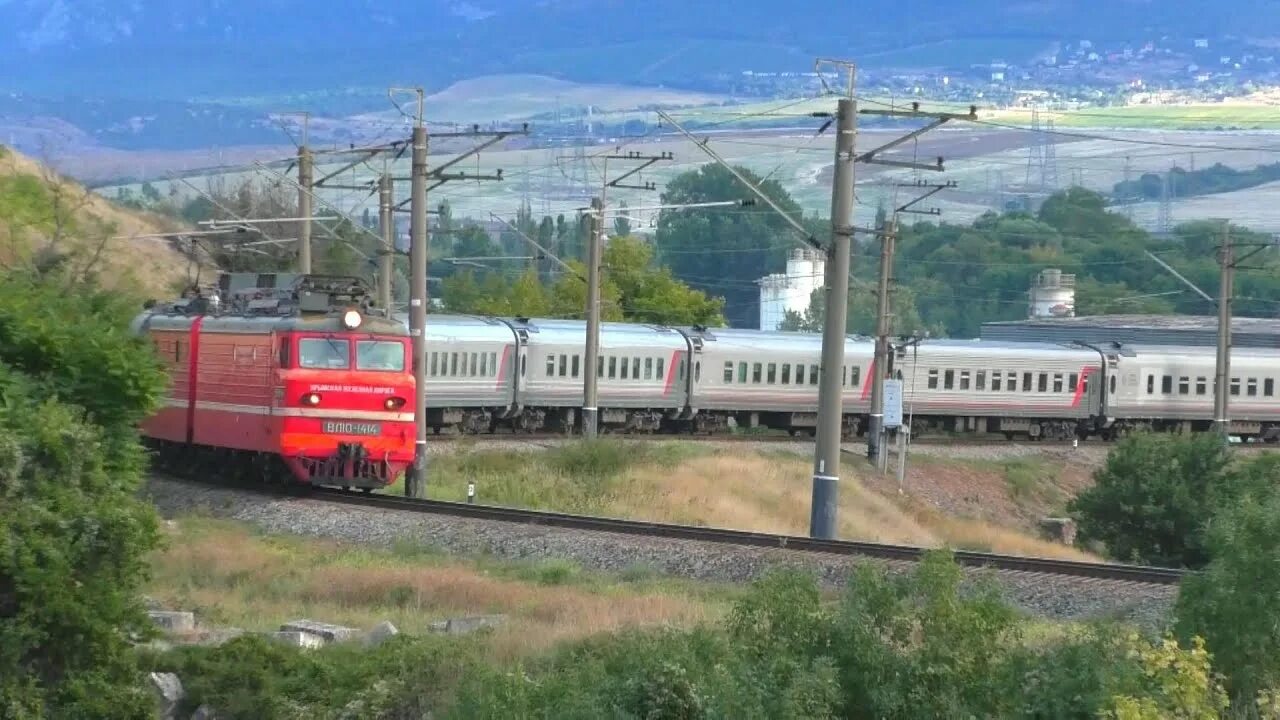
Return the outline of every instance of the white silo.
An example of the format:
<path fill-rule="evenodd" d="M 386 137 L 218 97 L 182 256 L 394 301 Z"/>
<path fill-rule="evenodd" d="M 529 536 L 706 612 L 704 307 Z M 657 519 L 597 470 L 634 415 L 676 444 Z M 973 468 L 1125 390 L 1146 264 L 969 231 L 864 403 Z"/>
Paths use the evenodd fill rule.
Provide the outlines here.
<path fill-rule="evenodd" d="M 789 311 L 802 315 L 809 308 L 812 292 L 824 285 L 825 260 L 820 252 L 806 249 L 793 249 L 789 255 L 785 273 L 777 273 L 766 276 L 757 281 L 760 286 L 760 329 L 772 331 L 779 328 Z"/>
<path fill-rule="evenodd" d="M 1062 273 L 1059 269 L 1045 269 L 1034 278 L 1029 293 L 1029 318 L 1062 317 L 1075 317 L 1075 275 Z"/>

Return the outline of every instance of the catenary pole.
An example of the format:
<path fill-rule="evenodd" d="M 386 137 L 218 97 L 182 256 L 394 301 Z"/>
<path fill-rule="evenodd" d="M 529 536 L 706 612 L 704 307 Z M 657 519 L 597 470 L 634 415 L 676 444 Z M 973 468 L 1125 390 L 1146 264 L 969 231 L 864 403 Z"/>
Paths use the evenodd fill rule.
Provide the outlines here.
<path fill-rule="evenodd" d="M 299 146 L 297 159 L 299 191 L 298 196 L 299 217 L 298 234 L 298 266 L 300 274 L 308 274 L 312 272 L 312 200 L 313 166 L 314 159 L 311 151 L 304 141 L 303 145 Z"/>
<path fill-rule="evenodd" d="M 884 435 L 884 381 L 889 363 L 889 338 L 890 306 L 889 287 L 892 270 L 896 224 L 896 218 L 892 218 L 879 236 L 881 247 L 878 285 L 876 331 L 872 372 L 871 404 L 867 437 L 867 458 L 879 465 L 882 454 Z"/>
<path fill-rule="evenodd" d="M 405 495 L 411 497 L 425 497 L 427 472 L 426 441 L 426 339 L 427 283 L 427 166 L 428 138 L 423 119 L 423 90 L 416 87 L 418 95 L 418 113 L 412 135 L 410 218 L 410 261 L 411 269 L 410 328 L 413 344 L 415 391 L 414 411 L 415 419 L 415 450 L 413 467 L 406 480 Z"/>
<path fill-rule="evenodd" d="M 587 226 L 587 236 L 588 282 L 586 304 L 586 336 L 584 364 L 584 397 L 582 410 L 583 430 L 586 438 L 593 439 L 598 435 L 598 423 L 597 367 L 599 354 L 601 244 L 604 224 L 603 201 L 599 198 L 593 198 Z"/>
<path fill-rule="evenodd" d="M 822 357 L 812 496 L 810 532 L 811 537 L 829 539 L 835 537 L 843 417 L 842 376 L 844 364 L 851 239 L 853 232 L 854 179 L 854 154 L 856 127 L 856 110 L 851 90 L 849 97 L 839 99 L 836 119 L 837 129 L 831 220 L 831 240 L 827 248 L 825 321 L 822 346 Z"/>
<path fill-rule="evenodd" d="M 392 317 L 392 287 L 393 263 L 395 252 L 394 188 L 392 176 L 385 172 L 378 179 L 379 201 L 379 226 L 382 242 L 378 266 L 378 301 L 387 317 Z"/>
<path fill-rule="evenodd" d="M 1220 284 L 1218 304 L 1218 329 L 1215 377 L 1214 418 L 1214 429 L 1226 440 L 1229 435 L 1230 348 L 1231 344 L 1232 301 L 1235 263 L 1229 223 L 1224 221 L 1222 246 L 1220 250 Z"/>

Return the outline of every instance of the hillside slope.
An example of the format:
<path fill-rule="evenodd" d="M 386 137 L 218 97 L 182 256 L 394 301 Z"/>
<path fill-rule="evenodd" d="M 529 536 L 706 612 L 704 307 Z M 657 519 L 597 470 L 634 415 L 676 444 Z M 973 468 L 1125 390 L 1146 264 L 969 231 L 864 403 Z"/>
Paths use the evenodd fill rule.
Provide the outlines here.
<path fill-rule="evenodd" d="M 172 220 L 124 209 L 13 150 L 0 145 L 0 268 L 28 266 L 62 256 L 65 267 L 79 276 L 94 275 L 106 285 L 138 296 L 167 297 L 174 293 L 175 286 L 187 277 L 189 260 L 167 240 L 136 237 L 178 229 Z"/>

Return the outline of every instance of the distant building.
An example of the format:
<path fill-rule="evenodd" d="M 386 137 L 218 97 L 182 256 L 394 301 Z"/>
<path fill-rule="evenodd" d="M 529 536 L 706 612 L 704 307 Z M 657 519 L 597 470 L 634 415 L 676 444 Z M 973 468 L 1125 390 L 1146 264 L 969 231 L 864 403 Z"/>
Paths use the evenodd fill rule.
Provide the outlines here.
<path fill-rule="evenodd" d="M 788 311 L 802 314 L 808 310 L 812 293 L 824 285 L 825 271 L 825 262 L 822 252 L 805 249 L 793 249 L 788 259 L 785 273 L 771 274 L 757 281 L 760 286 L 760 330 L 773 331 L 780 327 Z"/>
<path fill-rule="evenodd" d="M 1215 346 L 1217 338 L 1217 318 L 1211 316 L 1151 315 L 1109 315 L 1048 318 L 982 323 L 981 339 L 995 341 L 1065 343 L 1085 342 L 1094 344 Z M 1280 348 L 1280 318 L 1232 317 L 1232 343 L 1234 347 L 1265 348 Z"/>
<path fill-rule="evenodd" d="M 1194 47 L 1201 49 L 1207 49 L 1209 46 L 1209 40 L 1206 38 L 1197 38 L 1194 42 Z"/>
<path fill-rule="evenodd" d="M 1045 269 L 1034 278 L 1029 293 L 1029 318 L 1074 317 L 1075 303 L 1075 275 L 1065 275 L 1058 269 Z"/>

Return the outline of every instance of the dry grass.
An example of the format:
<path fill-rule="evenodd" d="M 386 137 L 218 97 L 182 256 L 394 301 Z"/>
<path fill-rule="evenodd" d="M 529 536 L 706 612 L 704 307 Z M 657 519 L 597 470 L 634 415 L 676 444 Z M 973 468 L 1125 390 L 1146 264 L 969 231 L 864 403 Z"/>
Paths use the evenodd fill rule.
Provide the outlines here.
<path fill-rule="evenodd" d="M 623 515 L 654 520 L 802 535 L 808 532 L 811 491 L 811 468 L 806 460 L 778 455 L 722 453 L 693 459 L 675 469 L 657 473 L 641 468 L 630 469 L 625 486 L 637 486 L 637 491 L 614 506 Z M 1096 559 L 1086 553 L 977 519 L 950 517 L 905 498 L 895 498 L 867 489 L 855 474 L 859 467 L 847 465 L 840 486 L 840 536 L 850 539 L 979 550 L 1011 554 L 1078 559 Z"/>
<path fill-rule="evenodd" d="M 59 175 L 32 159 L 6 148 L 0 154 L 0 179 L 22 176 L 36 177 L 43 186 L 60 194 L 66 214 L 82 231 L 65 247 L 83 259 L 101 251 L 97 269 L 105 284 L 118 289 L 161 298 L 171 296 L 173 283 L 186 277 L 188 269 L 187 259 L 166 240 L 136 236 L 179 230 L 174 221 L 149 213 L 140 213 L 117 206 L 102 197 Z M 15 228 L 0 222 L 0 261 L 16 247 L 23 253 L 30 253 L 48 240 L 31 228 Z"/>
<path fill-rule="evenodd" d="M 509 617 L 488 639 L 495 659 L 510 659 L 542 651 L 560 642 L 631 626 L 666 624 L 686 626 L 717 619 L 723 612 L 729 591 L 674 582 L 642 579 L 630 582 L 585 575 L 564 564 L 476 566 L 408 549 L 376 550 L 302 538 L 263 536 L 234 523 L 187 517 L 169 526 L 167 547 L 155 555 L 149 594 L 167 606 L 195 611 L 202 622 L 251 630 L 275 630 L 281 623 L 304 617 L 366 629 L 386 618 L 406 632 L 424 633 L 431 622 L 448 617 L 500 613 Z"/>
<path fill-rule="evenodd" d="M 677 442 L 629 442 L 612 440 L 590 446 L 574 444 L 534 453 L 463 448 L 435 462 L 429 494 L 444 499 L 461 500 L 468 482 L 476 482 L 480 502 L 495 504 L 797 535 L 808 534 L 812 471 L 808 459 L 788 452 L 748 452 Z M 1079 550 L 1028 536 L 1041 508 L 1031 508 L 1023 498 L 1048 493 L 1037 475 L 1032 483 L 1012 482 L 1006 464 L 958 463 L 948 467 L 933 460 L 910 472 L 912 493 L 904 497 L 861 462 L 845 462 L 840 487 L 839 534 L 850 539 L 1072 559 L 1092 558 Z"/>

